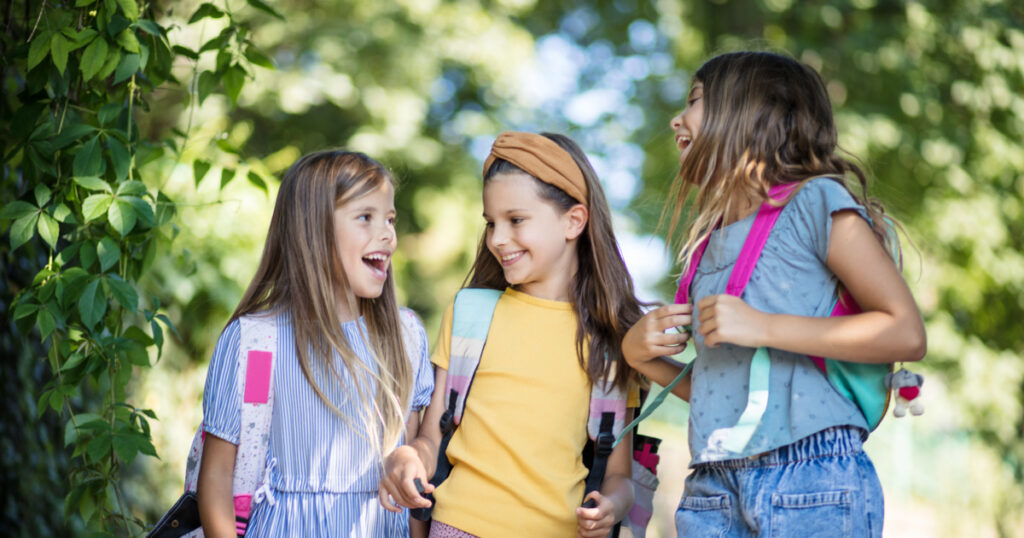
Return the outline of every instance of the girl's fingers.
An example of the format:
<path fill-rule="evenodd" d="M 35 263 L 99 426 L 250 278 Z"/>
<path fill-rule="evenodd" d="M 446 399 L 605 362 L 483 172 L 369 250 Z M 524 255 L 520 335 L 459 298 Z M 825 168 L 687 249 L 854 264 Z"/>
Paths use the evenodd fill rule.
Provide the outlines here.
<path fill-rule="evenodd" d="M 392 496 L 388 492 L 383 483 L 379 488 L 378 492 L 379 500 L 382 506 L 387 510 L 391 512 L 401 512 L 401 508 L 396 505 L 393 501 Z"/>
<path fill-rule="evenodd" d="M 686 332 L 680 333 L 658 333 L 651 336 L 650 343 L 653 347 L 666 347 L 679 346 L 685 344 L 689 339 L 690 335 Z"/>
<path fill-rule="evenodd" d="M 688 314 L 677 314 L 675 315 L 667 316 L 658 320 L 655 326 L 661 331 L 663 332 L 670 329 L 678 327 L 684 327 L 690 325 L 692 321 L 692 316 Z"/>

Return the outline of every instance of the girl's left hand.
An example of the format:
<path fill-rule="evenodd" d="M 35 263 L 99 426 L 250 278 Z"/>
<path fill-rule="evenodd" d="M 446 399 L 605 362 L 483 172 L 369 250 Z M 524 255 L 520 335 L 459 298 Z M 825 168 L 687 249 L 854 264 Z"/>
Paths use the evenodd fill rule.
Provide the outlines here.
<path fill-rule="evenodd" d="M 767 328 L 766 314 L 751 307 L 738 297 L 725 294 L 706 296 L 698 302 L 699 317 L 699 330 L 707 347 L 715 348 L 723 342 L 747 347 L 760 347 L 764 345 Z"/>
<path fill-rule="evenodd" d="M 576 512 L 578 523 L 577 538 L 603 538 L 608 536 L 615 522 L 614 517 L 614 505 L 610 499 L 602 495 L 597 491 L 593 491 L 585 497 L 584 501 L 592 499 L 596 502 L 596 507 L 592 508 L 577 507 Z"/>

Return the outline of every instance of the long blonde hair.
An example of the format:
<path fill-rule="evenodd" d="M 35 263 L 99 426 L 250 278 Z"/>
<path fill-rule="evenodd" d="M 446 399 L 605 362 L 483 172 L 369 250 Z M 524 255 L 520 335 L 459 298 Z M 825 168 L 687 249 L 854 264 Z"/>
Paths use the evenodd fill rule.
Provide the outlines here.
<path fill-rule="evenodd" d="M 404 417 L 412 388 L 412 368 L 403 343 L 392 269 L 389 267 L 382 295 L 374 299 L 356 298 L 350 288 L 335 246 L 334 210 L 338 206 L 368 194 L 387 184 L 394 185 L 393 177 L 384 166 L 363 154 L 339 150 L 327 150 L 306 155 L 293 164 L 282 180 L 260 263 L 253 279 L 232 316 L 232 320 L 251 313 L 287 312 L 290 316 L 300 368 L 321 401 L 381 454 L 396 444 L 404 428 Z M 336 404 L 329 400 L 313 375 L 314 365 L 328 372 L 340 383 L 342 379 L 333 359 L 336 353 L 351 377 L 360 411 L 358 421 L 344 415 Z M 350 310 L 361 314 L 365 322 L 365 333 L 372 355 L 370 365 L 359 359 L 348 342 L 336 309 L 338 289 L 345 289 Z"/>
<path fill-rule="evenodd" d="M 775 184 L 807 181 L 818 176 L 827 176 L 843 185 L 868 212 L 876 236 L 891 252 L 895 245 L 894 222 L 885 215 L 881 203 L 867 196 L 867 177 L 858 165 L 838 154 L 837 133 L 830 101 L 823 81 L 815 70 L 786 56 L 768 52 L 736 52 L 719 55 L 707 61 L 694 75 L 694 83 L 703 83 L 704 120 L 674 182 L 662 213 L 662 221 L 671 214 L 668 235 L 670 242 L 677 243 L 674 236 L 680 223 L 680 217 L 693 191 L 697 190 L 685 227 L 688 232 L 678 251 L 684 274 L 688 270 L 695 250 L 726 219 L 734 218 L 743 210 L 768 198 L 768 190 Z M 846 180 L 855 180 L 860 186 L 860 193 L 852 192 Z M 783 206 L 798 191 L 797 187 L 786 200 L 776 202 Z"/>

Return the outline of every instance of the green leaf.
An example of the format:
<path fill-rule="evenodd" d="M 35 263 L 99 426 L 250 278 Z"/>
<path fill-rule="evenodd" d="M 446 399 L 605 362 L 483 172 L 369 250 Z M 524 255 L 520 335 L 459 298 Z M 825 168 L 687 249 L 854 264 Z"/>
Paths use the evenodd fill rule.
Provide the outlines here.
<path fill-rule="evenodd" d="M 75 7 L 82 7 L 94 4 L 97 0 L 76 0 L 75 5 Z"/>
<path fill-rule="evenodd" d="M 87 269 L 93 265 L 97 258 L 96 249 L 92 242 L 85 241 L 82 246 L 79 253 L 82 268 Z M 108 196 L 108 205 L 110 199 Z"/>
<path fill-rule="evenodd" d="M 91 42 L 82 55 L 80 66 L 83 83 L 91 79 L 100 72 L 106 59 L 108 48 L 107 43 L 105 38 L 101 36 Z"/>
<path fill-rule="evenodd" d="M 261 0 L 247 0 L 247 3 L 251 6 L 264 12 L 283 21 L 285 19 L 280 13 L 275 10 L 269 5 Z"/>
<path fill-rule="evenodd" d="M 203 160 L 197 159 L 193 164 L 193 168 L 194 182 L 197 188 L 201 180 L 206 176 L 212 165 L 208 162 Z"/>
<path fill-rule="evenodd" d="M 113 102 L 105 104 L 98 112 L 98 118 L 101 126 L 105 126 L 117 118 L 124 108 L 122 104 L 117 102 Z"/>
<path fill-rule="evenodd" d="M 64 364 L 60 365 L 60 372 L 66 372 L 75 369 L 85 360 L 86 356 L 84 352 L 80 349 L 72 354 Z M 83 421 L 81 415 L 79 415 L 79 427 L 83 427 L 83 424 L 86 424 L 92 421 L 87 422 Z"/>
<path fill-rule="evenodd" d="M 198 52 L 192 50 L 186 47 L 179 45 L 175 45 L 171 48 L 176 54 L 181 55 L 193 60 L 198 60 L 199 56 Z"/>
<path fill-rule="evenodd" d="M 196 11 L 189 20 L 187 24 L 192 24 L 204 18 L 218 18 L 222 17 L 226 14 L 212 3 L 203 3 Z"/>
<path fill-rule="evenodd" d="M 14 310 L 13 317 L 14 320 L 22 319 L 29 316 L 39 311 L 41 306 L 33 302 L 20 302 Z"/>
<path fill-rule="evenodd" d="M 58 222 L 76 224 L 77 222 L 68 206 L 60 202 L 53 210 L 52 215 Z"/>
<path fill-rule="evenodd" d="M 56 327 L 56 323 L 52 314 L 46 310 L 41 310 L 37 317 L 37 322 L 40 332 L 40 338 L 45 341 L 49 335 L 53 332 Z"/>
<path fill-rule="evenodd" d="M 162 31 L 159 25 L 152 21 L 147 19 L 139 19 L 136 23 L 137 27 L 142 30 L 149 34 L 159 38 L 162 34 Z"/>
<path fill-rule="evenodd" d="M 117 137 L 112 137 L 108 139 L 108 143 L 111 162 L 114 168 L 116 179 L 119 181 L 124 180 L 128 175 L 131 164 L 131 156 L 127 147 Z"/>
<path fill-rule="evenodd" d="M 56 243 L 59 237 L 59 223 L 51 216 L 45 213 L 40 213 L 38 221 L 38 231 L 43 240 L 54 250 L 56 247 Z"/>
<path fill-rule="evenodd" d="M 100 145 L 99 135 L 94 136 L 81 147 L 75 155 L 73 163 L 73 176 L 99 176 L 103 171 L 103 164 L 102 153 Z"/>
<path fill-rule="evenodd" d="M 10 203 L 4 206 L 2 210 L 0 210 L 0 219 L 18 219 L 35 212 L 39 212 L 39 208 L 21 200 Z"/>
<path fill-rule="evenodd" d="M 138 312 L 138 296 L 136 291 L 126 282 L 117 275 L 112 274 L 104 276 L 104 281 L 110 293 L 121 306 L 131 312 Z"/>
<path fill-rule="evenodd" d="M 156 320 L 152 320 L 150 323 L 152 335 L 153 340 L 156 345 L 158 353 L 158 360 L 162 352 L 162 348 L 164 339 L 163 335 L 163 331 L 159 324 Z"/>
<path fill-rule="evenodd" d="M 98 34 L 96 30 L 89 27 L 85 27 L 78 31 L 72 31 L 69 26 L 63 30 L 64 34 L 72 40 L 72 50 L 82 47 L 91 42 Z"/>
<path fill-rule="evenodd" d="M 113 436 L 113 447 L 115 452 L 126 464 L 130 464 L 134 460 L 138 453 L 137 449 L 130 438 L 126 436 L 118 434 L 118 435 Z"/>
<path fill-rule="evenodd" d="M 83 322 L 88 328 L 92 328 L 102 318 L 106 311 L 107 305 L 104 295 L 100 286 L 100 281 L 98 278 L 91 281 L 86 287 L 78 301 L 78 308 Z"/>
<path fill-rule="evenodd" d="M 122 49 L 130 53 L 138 54 L 140 51 L 140 44 L 134 32 L 130 29 L 126 29 L 118 35 L 116 40 Z"/>
<path fill-rule="evenodd" d="M 198 91 L 199 102 L 202 103 L 216 88 L 219 83 L 220 78 L 216 73 L 209 71 L 204 71 L 199 76 L 197 91 Z"/>
<path fill-rule="evenodd" d="M 131 26 L 131 21 L 130 21 L 119 13 L 114 13 L 110 18 L 106 30 L 109 36 L 116 37 L 123 32 L 123 31 Z M 107 0 L 108 4 L 111 2 Z"/>
<path fill-rule="evenodd" d="M 68 56 L 70 49 L 70 43 L 64 35 L 58 33 L 53 35 L 50 45 L 51 56 L 56 67 L 59 73 L 63 74 L 66 68 Z"/>
<path fill-rule="evenodd" d="M 27 67 L 30 71 L 43 60 L 50 51 L 50 42 L 53 35 L 48 32 L 44 32 L 33 39 L 29 50 Z"/>
<path fill-rule="evenodd" d="M 236 173 L 235 169 L 222 168 L 221 172 L 220 187 L 221 190 L 233 179 Z"/>
<path fill-rule="evenodd" d="M 86 222 L 91 221 L 105 214 L 113 201 L 113 197 L 109 194 L 95 194 L 86 198 L 82 205 L 82 209 Z"/>
<path fill-rule="evenodd" d="M 75 426 L 74 420 L 69 419 L 66 424 L 65 429 L 64 437 L 65 447 L 69 446 L 77 441 L 78 437 L 78 430 Z"/>
<path fill-rule="evenodd" d="M 53 144 L 55 149 L 60 149 L 88 134 L 98 131 L 94 126 L 83 123 L 72 123 L 64 128 L 60 133 L 53 138 Z"/>
<path fill-rule="evenodd" d="M 100 263 L 100 270 L 105 271 L 116 263 L 120 258 L 121 252 L 116 242 L 109 237 L 105 237 L 97 244 L 97 252 Z"/>
<path fill-rule="evenodd" d="M 111 75 L 119 64 L 122 57 L 122 54 L 119 49 L 113 48 L 115 49 L 109 49 L 104 65 L 97 75 L 101 79 L 105 79 Z"/>
<path fill-rule="evenodd" d="M 72 243 L 61 250 L 58 254 L 56 258 L 57 263 L 61 266 L 67 265 L 75 256 L 81 248 L 81 243 Z M 58 281 L 57 295 L 59 299 L 62 295 L 62 282 Z"/>
<path fill-rule="evenodd" d="M 253 171 L 249 171 L 247 175 L 247 179 L 254 185 L 266 193 L 268 193 L 267 186 L 265 182 L 257 173 Z"/>
<path fill-rule="evenodd" d="M 112 192 L 110 185 L 102 179 L 96 176 L 76 176 L 72 178 L 74 182 L 87 190 L 98 191 Z"/>
<path fill-rule="evenodd" d="M 112 435 L 108 431 L 99 434 L 91 440 L 86 447 L 86 452 L 91 460 L 98 463 L 102 458 L 108 454 L 111 448 Z"/>
<path fill-rule="evenodd" d="M 107 213 L 108 220 L 112 227 L 123 237 L 127 235 L 135 227 L 136 221 L 136 211 L 129 202 L 119 198 L 115 198 L 112 204 L 111 203 Z"/>
<path fill-rule="evenodd" d="M 117 195 L 135 196 L 147 194 L 145 184 L 140 181 L 134 180 L 123 182 L 118 186 Z"/>
<path fill-rule="evenodd" d="M 270 69 L 275 69 L 272 61 L 269 57 L 252 45 L 247 45 L 244 52 L 245 58 L 255 65 Z"/>
<path fill-rule="evenodd" d="M 237 104 L 238 98 L 245 81 L 246 73 L 244 69 L 236 64 L 227 69 L 223 77 L 223 81 L 226 93 L 231 100 L 233 104 Z"/>
<path fill-rule="evenodd" d="M 34 191 L 34 195 L 36 199 L 37 206 L 41 208 L 45 206 L 48 203 L 52 196 L 52 192 L 44 183 L 40 183 L 36 185 Z"/>
<path fill-rule="evenodd" d="M 134 196 L 125 196 L 122 199 L 130 203 L 135 211 L 138 218 L 144 227 L 152 227 L 155 222 L 154 212 L 152 206 L 144 199 Z"/>
<path fill-rule="evenodd" d="M 134 0 L 116 0 L 126 18 L 133 21 L 137 20 L 139 17 L 139 10 L 138 6 Z"/>
<path fill-rule="evenodd" d="M 123 57 L 117 67 L 114 78 L 114 84 L 117 84 L 129 78 L 138 71 L 141 57 L 137 54 L 128 54 Z"/>
<path fill-rule="evenodd" d="M 15 250 L 20 246 L 28 241 L 33 236 L 33 232 L 36 227 L 40 212 L 36 212 L 29 215 L 24 216 L 14 221 L 10 229 L 10 237 L 11 249 Z"/>

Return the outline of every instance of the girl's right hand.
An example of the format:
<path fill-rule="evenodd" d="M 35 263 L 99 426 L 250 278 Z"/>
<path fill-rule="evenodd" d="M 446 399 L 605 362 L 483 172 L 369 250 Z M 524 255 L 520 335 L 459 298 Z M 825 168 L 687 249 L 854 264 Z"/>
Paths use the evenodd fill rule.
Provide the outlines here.
<path fill-rule="evenodd" d="M 629 365 L 635 368 L 658 357 L 675 355 L 683 350 L 690 337 L 690 333 L 680 329 L 688 328 L 692 321 L 692 306 L 688 304 L 671 304 L 653 310 L 644 315 L 625 335 L 622 342 L 623 355 Z M 678 328 L 679 332 L 665 332 L 673 328 Z"/>
<path fill-rule="evenodd" d="M 428 482 L 425 469 L 416 449 L 409 445 L 401 445 L 386 457 L 384 467 L 384 474 L 379 486 L 379 499 L 382 506 L 392 512 L 400 512 L 402 506 L 409 508 L 427 508 L 431 506 L 431 502 L 422 496 L 417 489 L 414 480 L 418 478 L 423 485 L 425 494 L 433 492 L 434 486 Z"/>

